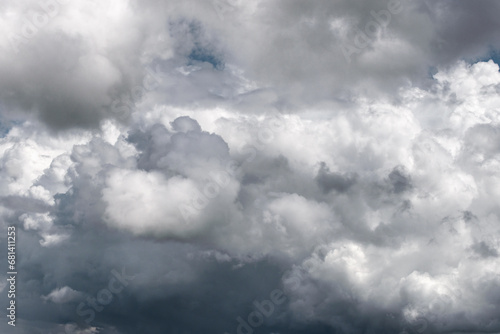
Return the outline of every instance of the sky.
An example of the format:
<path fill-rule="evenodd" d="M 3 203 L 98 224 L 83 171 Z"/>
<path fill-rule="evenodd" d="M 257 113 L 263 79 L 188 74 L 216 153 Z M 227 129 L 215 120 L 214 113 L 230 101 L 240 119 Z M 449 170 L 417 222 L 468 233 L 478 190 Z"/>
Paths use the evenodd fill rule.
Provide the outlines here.
<path fill-rule="evenodd" d="M 24 0 L 0 2 L 0 255 L 0 332 L 22 334 L 166 334 L 363 334 L 500 333 L 500 23 L 500 1 L 402 0 L 110 0 L 106 1 Z M 16 326 L 9 325 L 8 236 L 9 227 L 16 227 Z"/>

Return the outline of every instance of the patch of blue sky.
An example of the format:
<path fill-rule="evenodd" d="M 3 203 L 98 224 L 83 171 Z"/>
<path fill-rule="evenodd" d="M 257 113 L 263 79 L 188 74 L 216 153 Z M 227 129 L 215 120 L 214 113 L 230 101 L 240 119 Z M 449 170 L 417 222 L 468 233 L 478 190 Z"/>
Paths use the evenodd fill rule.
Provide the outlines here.
<path fill-rule="evenodd" d="M 488 52 L 483 56 L 472 59 L 464 59 L 465 61 L 469 63 L 486 62 L 490 60 L 493 60 L 496 64 L 500 66 L 500 49 L 499 47 L 495 47 L 490 45 L 489 48 Z"/>
<path fill-rule="evenodd" d="M 194 47 L 188 57 L 189 61 L 189 65 L 193 65 L 197 62 L 204 62 L 209 63 L 216 69 L 220 70 L 224 69 L 224 61 L 209 50 L 198 46 Z"/>

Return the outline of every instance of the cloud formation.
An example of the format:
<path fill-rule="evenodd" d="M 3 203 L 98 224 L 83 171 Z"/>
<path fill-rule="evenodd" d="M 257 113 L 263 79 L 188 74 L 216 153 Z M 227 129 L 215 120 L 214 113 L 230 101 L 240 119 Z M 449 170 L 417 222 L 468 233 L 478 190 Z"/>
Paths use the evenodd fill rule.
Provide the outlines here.
<path fill-rule="evenodd" d="M 59 0 L 25 1 L 0 5 L 0 18 L 7 32 L 0 37 L 0 190 L 1 229 L 16 225 L 18 233 L 18 314 L 16 333 L 245 333 L 264 331 L 275 333 L 492 333 L 500 331 L 499 229 L 500 149 L 499 68 L 491 52 L 498 48 L 497 2 L 436 1 L 265 1 L 119 1 L 78 3 Z M 123 289 L 108 288 L 113 278 L 123 283 Z M 13 329 L 3 320 L 0 331 L 11 334 Z M 0 300 L 8 304 L 4 283 Z M 0 278 L 8 271 L 3 263 Z"/>

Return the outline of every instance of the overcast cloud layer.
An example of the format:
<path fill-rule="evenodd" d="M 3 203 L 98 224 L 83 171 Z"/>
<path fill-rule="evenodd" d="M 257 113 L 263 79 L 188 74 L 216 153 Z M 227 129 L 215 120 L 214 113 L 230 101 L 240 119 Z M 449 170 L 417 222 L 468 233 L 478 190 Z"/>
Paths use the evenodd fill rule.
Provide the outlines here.
<path fill-rule="evenodd" d="M 1 333 L 33 334 L 224 333 L 336 334 L 381 333 L 500 333 L 500 75 L 497 56 L 500 45 L 499 1 L 272 0 L 266 1 L 220 0 L 111 0 L 107 1 L 23 0 L 0 3 L 0 226 L 4 237 L 8 226 L 17 226 L 17 327 L 7 325 L 7 262 L 0 260 Z M 6 260 L 7 239 L 0 238 L 0 249 Z"/>

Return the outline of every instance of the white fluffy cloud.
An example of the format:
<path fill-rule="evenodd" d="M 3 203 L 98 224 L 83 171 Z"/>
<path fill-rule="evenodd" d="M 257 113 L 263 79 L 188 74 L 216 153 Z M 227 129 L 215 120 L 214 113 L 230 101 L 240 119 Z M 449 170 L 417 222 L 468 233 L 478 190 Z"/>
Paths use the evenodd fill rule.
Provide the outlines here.
<path fill-rule="evenodd" d="M 100 224 L 141 237 L 181 240 L 195 245 L 201 240 L 212 249 L 235 259 L 260 259 L 278 254 L 297 264 L 303 278 L 300 289 L 290 294 L 290 311 L 299 319 L 325 322 L 345 330 L 356 330 L 358 324 L 349 325 L 349 321 L 366 321 L 373 313 L 399 313 L 408 323 L 423 319 L 439 331 L 462 327 L 495 328 L 491 289 L 498 285 L 498 208 L 496 204 L 499 149 L 494 143 L 498 135 L 494 106 L 499 68 L 491 61 L 470 66 L 462 63 L 435 75 L 435 88 L 428 90 L 412 88 L 401 91 L 402 104 L 380 101 L 375 104 L 360 98 L 347 114 L 320 109 L 310 114 L 282 115 L 259 117 L 226 110 L 183 110 L 188 116 L 175 118 L 181 110 L 164 108 L 134 114 L 137 126 L 132 128 L 106 123 L 100 135 L 82 130 L 63 145 L 51 139 L 49 131 L 35 135 L 40 139 L 19 144 L 14 141 L 26 129 L 26 125 L 15 126 L 4 139 L 4 167 L 2 177 L 6 196 L 16 197 L 10 202 L 14 213 L 29 209 L 13 203 L 22 200 L 38 201 L 41 206 L 19 216 L 26 229 L 40 232 L 42 246 L 51 247 L 66 242 L 73 232 L 61 225 L 61 204 L 66 201 L 74 202 L 66 224 Z M 51 291 L 45 298 L 57 303 L 70 301 L 72 287 Z M 340 311 L 355 298 L 360 317 Z M 206 132 L 195 120 L 198 116 L 214 133 Z M 431 111 L 440 108 L 440 119 L 433 119 Z"/>
<path fill-rule="evenodd" d="M 257 298 L 282 287 L 288 302 L 264 324 L 273 332 L 317 333 L 334 330 L 345 333 L 413 332 L 498 332 L 500 230 L 499 225 L 500 153 L 499 66 L 493 61 L 476 61 L 487 54 L 489 45 L 498 45 L 497 4 L 486 0 L 489 5 L 447 1 L 414 3 L 400 1 L 401 11 L 391 14 L 362 47 L 356 44 L 392 5 L 385 1 L 266 1 L 151 1 L 71 2 L 54 0 L 47 2 L 24 1 L 0 5 L 0 18 L 9 33 L 0 36 L 0 123 L 0 214 L 3 229 L 16 223 L 19 235 L 20 305 L 25 305 L 19 321 L 21 332 L 114 333 L 159 332 L 166 326 L 180 332 L 229 332 Z M 124 289 L 88 323 L 74 311 L 105 288 L 119 268 L 137 273 Z M 347 61 L 342 48 L 349 45 L 360 49 Z M 473 32 L 461 27 L 454 14 Z"/>
<path fill-rule="evenodd" d="M 73 300 L 81 298 L 81 293 L 78 292 L 66 286 L 63 287 L 58 289 L 53 290 L 51 293 L 46 296 L 42 298 L 47 301 L 51 301 L 58 304 L 65 303 L 66 303 Z"/>

